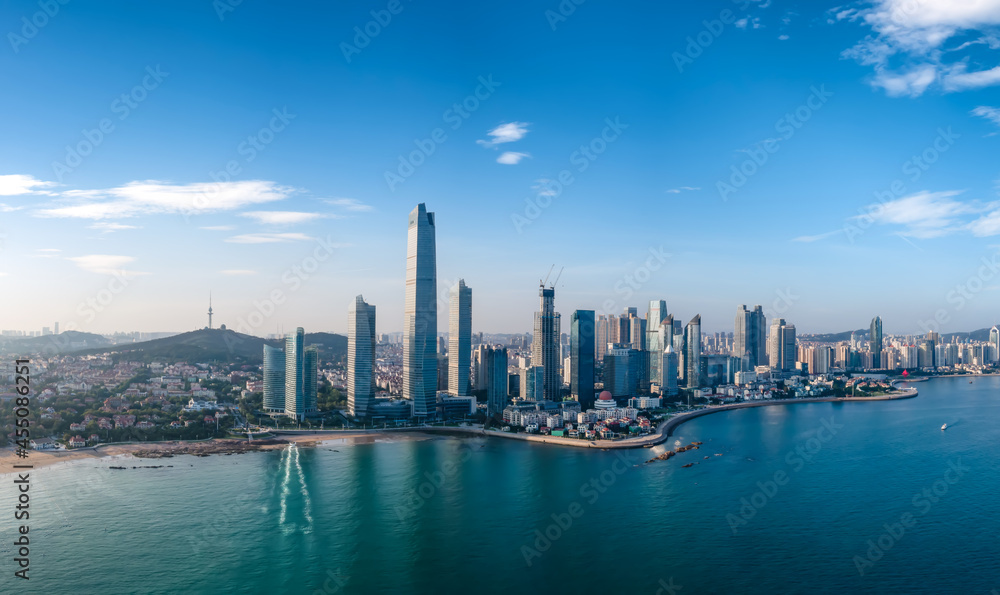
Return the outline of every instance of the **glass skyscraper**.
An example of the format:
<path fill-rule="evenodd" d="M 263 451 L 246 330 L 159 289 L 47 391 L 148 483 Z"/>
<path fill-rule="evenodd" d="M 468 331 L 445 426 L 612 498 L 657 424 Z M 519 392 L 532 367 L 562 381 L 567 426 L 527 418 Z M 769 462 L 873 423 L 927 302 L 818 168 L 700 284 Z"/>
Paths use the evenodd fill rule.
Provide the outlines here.
<path fill-rule="evenodd" d="M 434 213 L 428 212 L 422 202 L 410 212 L 408 226 L 403 344 L 403 397 L 412 400 L 414 415 L 420 417 L 432 416 L 436 411 L 437 365 L 436 233 Z"/>
<path fill-rule="evenodd" d="M 263 346 L 263 407 L 266 412 L 282 412 L 285 408 L 285 355 L 282 349 L 268 345 Z"/>
<path fill-rule="evenodd" d="M 595 312 L 591 310 L 576 310 L 571 317 L 570 356 L 571 360 L 570 371 L 570 385 L 571 395 L 581 404 L 581 410 L 593 409 L 595 398 Z"/>
<path fill-rule="evenodd" d="M 285 356 L 285 414 L 301 421 L 309 410 L 307 392 L 310 387 L 316 387 L 315 372 L 310 383 L 307 372 L 306 351 L 304 344 L 304 331 L 303 327 L 298 327 L 295 333 L 286 337 Z"/>
<path fill-rule="evenodd" d="M 366 303 L 362 295 L 358 295 L 349 309 L 348 322 L 347 384 L 348 414 L 357 417 L 365 417 L 369 415 L 375 394 L 375 376 L 374 371 L 376 336 L 376 307 Z"/>
<path fill-rule="evenodd" d="M 449 328 L 449 347 L 448 352 L 449 370 L 448 383 L 449 393 L 458 396 L 465 396 L 469 394 L 470 382 L 469 377 L 471 365 L 472 321 L 472 291 L 461 278 L 458 283 L 451 289 Z"/>
<path fill-rule="evenodd" d="M 872 358 L 872 365 L 873 369 L 882 369 L 882 352 L 883 344 L 882 321 L 879 315 L 871 320 L 870 331 L 870 339 L 869 341 Z"/>
<path fill-rule="evenodd" d="M 531 362 L 533 366 L 542 366 L 544 370 L 543 395 L 546 400 L 560 401 L 561 378 L 559 374 L 560 356 L 559 348 L 560 328 L 560 315 L 554 311 L 554 288 L 546 288 L 542 286 L 539 291 L 540 301 L 540 312 L 535 312 Z"/>

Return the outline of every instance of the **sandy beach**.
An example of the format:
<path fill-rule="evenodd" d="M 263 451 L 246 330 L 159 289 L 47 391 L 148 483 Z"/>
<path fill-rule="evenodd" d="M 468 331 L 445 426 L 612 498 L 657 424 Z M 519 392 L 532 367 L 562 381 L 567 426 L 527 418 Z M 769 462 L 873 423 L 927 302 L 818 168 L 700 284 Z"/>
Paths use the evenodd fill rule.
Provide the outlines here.
<path fill-rule="evenodd" d="M 246 440 L 225 439 L 185 442 L 174 441 L 170 442 L 115 444 L 60 451 L 29 451 L 26 458 L 17 457 L 12 447 L 0 448 L 0 475 L 17 472 L 14 465 L 32 465 L 35 470 L 60 463 L 84 459 L 96 459 L 121 455 L 131 455 L 140 458 L 152 459 L 175 455 L 208 456 L 222 454 L 232 454 L 284 448 L 290 443 L 307 446 L 330 442 L 345 444 L 361 444 L 390 441 L 404 441 L 428 439 L 433 438 L 425 434 L 414 433 L 332 432 L 297 435 L 285 435 L 267 439 L 255 440 L 248 444 Z"/>

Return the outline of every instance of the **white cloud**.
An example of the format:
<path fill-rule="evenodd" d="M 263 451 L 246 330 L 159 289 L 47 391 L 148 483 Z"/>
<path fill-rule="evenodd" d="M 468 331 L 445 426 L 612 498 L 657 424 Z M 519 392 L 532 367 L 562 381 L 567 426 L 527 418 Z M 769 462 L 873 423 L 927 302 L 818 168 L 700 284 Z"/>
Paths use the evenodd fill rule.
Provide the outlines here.
<path fill-rule="evenodd" d="M 38 252 L 49 252 L 54 253 L 61 252 L 61 249 L 48 248 L 45 248 L 41 249 L 37 249 Z"/>
<path fill-rule="evenodd" d="M 4 203 L 0 203 L 0 213 L 11 212 L 17 211 L 22 209 L 25 207 L 17 207 L 8 205 Z"/>
<path fill-rule="evenodd" d="M 220 274 L 227 276 L 248 276 L 255 275 L 258 273 L 256 271 L 247 269 L 229 269 L 220 271 Z"/>
<path fill-rule="evenodd" d="M 36 212 L 37 216 L 92 219 L 111 219 L 163 213 L 198 214 L 231 210 L 251 205 L 281 200 L 291 195 L 295 189 L 268 181 L 252 180 L 220 183 L 197 183 L 178 185 L 155 181 L 135 181 L 119 187 L 100 190 L 71 190 L 60 193 L 60 200 Z"/>
<path fill-rule="evenodd" d="M 339 198 L 335 199 L 326 200 L 327 203 L 336 206 L 341 207 L 349 211 L 369 211 L 374 210 L 372 206 L 363 203 L 357 199 L 349 198 Z"/>
<path fill-rule="evenodd" d="M 869 220 L 874 223 L 899 226 L 903 229 L 897 233 L 901 236 L 926 239 L 938 237 L 969 229 L 975 233 L 976 225 L 967 223 L 966 216 L 979 214 L 997 207 L 996 203 L 985 205 L 954 200 L 963 191 L 951 191 L 929 192 L 925 191 L 895 200 L 875 205 L 865 214 L 854 217 L 859 220 Z M 978 227 L 985 230 L 990 224 L 984 223 Z M 988 232 L 975 235 L 993 235 Z"/>
<path fill-rule="evenodd" d="M 958 53 L 974 45 L 985 44 L 992 48 L 996 43 L 990 32 L 1000 24 L 1000 0 L 871 0 L 868 7 L 858 10 L 851 9 L 837 13 L 837 19 L 861 22 L 873 32 L 843 55 L 873 67 L 875 72 L 870 84 L 886 91 L 890 95 L 919 96 L 936 82 L 944 92 L 962 91 L 1000 84 L 1000 66 L 968 71 L 971 55 Z M 945 47 L 947 42 L 963 35 L 977 32 L 985 35 L 972 42 L 963 43 L 952 49 Z"/>
<path fill-rule="evenodd" d="M 486 134 L 492 138 L 489 140 L 477 140 L 476 142 L 481 145 L 487 147 L 494 147 L 499 144 L 518 141 L 524 137 L 528 132 L 529 123 L 517 122 L 510 122 L 498 126 Z"/>
<path fill-rule="evenodd" d="M 8 175 L 0 175 L 0 196 L 14 196 L 32 194 L 47 194 L 50 193 L 41 189 L 52 187 L 57 185 L 56 183 L 39 180 L 30 175 L 14 174 Z"/>
<path fill-rule="evenodd" d="M 497 159 L 497 163 L 512 165 L 519 163 L 525 157 L 530 157 L 529 153 L 514 152 L 508 151 L 501 154 Z"/>
<path fill-rule="evenodd" d="M 986 119 L 999 126 L 1000 126 L 1000 108 L 985 106 L 978 106 L 970 112 L 973 115 L 981 117 Z"/>
<path fill-rule="evenodd" d="M 262 233 L 258 234 L 245 234 L 231 237 L 226 239 L 225 242 L 245 244 L 280 243 L 311 240 L 311 237 L 301 233 Z"/>
<path fill-rule="evenodd" d="M 845 229 L 839 229 L 828 232 L 816 235 L 806 236 L 800 236 L 793 239 L 792 241 L 796 242 L 809 243 L 814 242 L 842 233 Z"/>
<path fill-rule="evenodd" d="M 702 189 L 699 187 L 682 186 L 680 187 L 666 190 L 666 193 L 678 194 L 684 191 L 696 191 Z"/>
<path fill-rule="evenodd" d="M 236 228 L 235 226 L 229 225 L 218 225 L 216 226 L 205 226 L 198 228 L 200 229 L 212 231 L 230 231 Z"/>
<path fill-rule="evenodd" d="M 106 221 L 98 221 L 87 227 L 91 229 L 99 230 L 103 233 L 110 233 L 115 231 L 119 231 L 133 229 L 138 229 L 139 227 L 135 226 Z"/>
<path fill-rule="evenodd" d="M 125 270 L 124 266 L 136 260 L 135 257 L 115 255 L 87 255 L 76 257 L 69 257 L 77 266 L 86 271 L 101 274 L 116 275 L 142 275 L 149 274 L 138 272 Z"/>
<path fill-rule="evenodd" d="M 778 36 L 778 40 L 782 40 L 782 41 L 790 39 L 789 35 L 785 34 L 783 34 Z"/>
<path fill-rule="evenodd" d="M 241 213 L 240 216 L 255 219 L 258 223 L 270 225 L 282 225 L 297 224 L 306 222 L 325 217 L 325 215 L 317 213 L 286 211 L 254 211 L 250 212 Z"/>

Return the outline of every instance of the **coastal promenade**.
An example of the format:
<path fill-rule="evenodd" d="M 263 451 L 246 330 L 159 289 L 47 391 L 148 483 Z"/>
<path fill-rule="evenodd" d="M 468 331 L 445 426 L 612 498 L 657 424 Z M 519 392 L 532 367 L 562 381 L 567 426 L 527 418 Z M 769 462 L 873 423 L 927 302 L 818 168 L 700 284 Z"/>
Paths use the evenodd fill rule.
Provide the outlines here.
<path fill-rule="evenodd" d="M 583 448 L 616 449 L 629 449 L 650 447 L 665 442 L 681 424 L 701 416 L 743 408 L 825 402 L 860 402 L 898 400 L 917 397 L 918 391 L 914 388 L 905 388 L 898 394 L 869 397 L 827 397 L 784 399 L 736 403 L 728 405 L 712 406 L 679 414 L 661 422 L 654 433 L 643 436 L 618 440 L 586 440 L 570 438 L 486 430 L 479 427 L 438 427 L 432 426 L 383 429 L 377 432 L 425 432 L 429 433 L 474 435 L 521 440 L 540 443 Z"/>

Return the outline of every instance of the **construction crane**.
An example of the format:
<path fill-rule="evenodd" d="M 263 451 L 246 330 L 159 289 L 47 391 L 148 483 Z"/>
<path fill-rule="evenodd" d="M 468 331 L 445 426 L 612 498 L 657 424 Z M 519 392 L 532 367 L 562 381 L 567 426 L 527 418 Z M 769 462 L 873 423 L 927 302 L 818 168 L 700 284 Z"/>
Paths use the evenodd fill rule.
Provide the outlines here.
<path fill-rule="evenodd" d="M 554 289 L 558 283 L 558 281 L 561 276 L 562 272 L 563 272 L 565 267 L 561 267 L 560 271 L 557 275 L 557 276 L 555 280 L 550 287 Z"/>
<path fill-rule="evenodd" d="M 544 280 L 540 280 L 540 286 L 544 287 L 550 276 L 552 271 L 554 268 L 555 264 L 552 264 L 552 265 Z"/>

